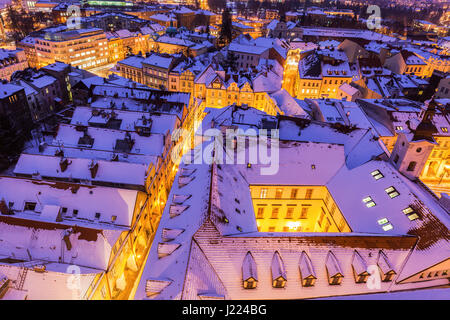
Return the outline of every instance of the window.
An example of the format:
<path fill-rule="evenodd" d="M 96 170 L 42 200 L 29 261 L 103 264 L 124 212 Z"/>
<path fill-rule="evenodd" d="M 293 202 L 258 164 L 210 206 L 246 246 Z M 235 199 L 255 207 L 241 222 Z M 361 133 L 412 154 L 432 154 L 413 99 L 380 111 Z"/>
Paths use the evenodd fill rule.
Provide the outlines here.
<path fill-rule="evenodd" d="M 415 167 L 417 163 L 415 161 L 411 161 L 408 166 L 407 171 L 414 171 Z"/>
<path fill-rule="evenodd" d="M 401 126 L 397 126 L 394 128 L 398 131 L 404 130 L 403 129 L 403 127 Z"/>
<path fill-rule="evenodd" d="M 295 207 L 288 207 L 287 210 L 286 218 L 288 219 L 292 219 L 293 218 L 294 208 Z"/>
<path fill-rule="evenodd" d="M 448 128 L 446 127 L 441 127 L 441 131 L 444 133 L 447 133 L 448 132 Z"/>
<path fill-rule="evenodd" d="M 308 209 L 310 208 L 306 207 L 302 207 L 300 218 L 301 219 L 307 219 L 308 217 Z"/>
<path fill-rule="evenodd" d="M 416 149 L 416 152 L 419 153 L 422 151 L 422 148 L 420 147 Z"/>
<path fill-rule="evenodd" d="M 389 198 L 394 198 L 398 196 L 399 194 L 399 193 L 395 188 L 391 186 L 392 187 L 390 187 L 386 189 L 385 188 L 386 193 L 391 197 Z"/>
<path fill-rule="evenodd" d="M 77 209 L 73 209 L 73 217 L 76 217 L 78 214 L 78 210 Z"/>
<path fill-rule="evenodd" d="M 275 197 L 276 199 L 280 199 L 282 197 L 283 189 L 279 188 L 277 189 L 276 190 Z"/>
<path fill-rule="evenodd" d="M 410 207 L 408 207 L 402 210 L 405 215 L 412 221 L 413 221 L 419 218 L 419 215 Z"/>
<path fill-rule="evenodd" d="M 378 170 L 374 170 L 376 171 L 371 172 L 371 175 L 375 178 L 373 179 L 378 180 L 384 177 L 382 173 Z"/>
<path fill-rule="evenodd" d="M 24 211 L 34 211 L 36 207 L 36 203 L 34 202 L 25 202 L 24 209 Z"/>
<path fill-rule="evenodd" d="M 68 208 L 64 207 L 62 209 L 62 214 L 63 214 L 67 213 L 67 209 Z"/>
<path fill-rule="evenodd" d="M 305 199 L 311 199 L 312 197 L 313 189 L 308 189 L 306 190 Z"/>
<path fill-rule="evenodd" d="M 399 159 L 399 157 L 397 154 L 394 159 L 394 162 L 397 163 Z"/>
<path fill-rule="evenodd" d="M 284 288 L 284 287 L 286 283 L 286 279 L 285 281 L 282 277 L 278 277 L 280 278 L 274 280 L 272 284 L 274 288 Z"/>
<path fill-rule="evenodd" d="M 266 188 L 262 188 L 260 194 L 260 198 L 266 198 L 267 196 L 267 190 Z"/>
<path fill-rule="evenodd" d="M 364 197 L 363 201 L 366 205 L 369 208 L 375 206 L 376 204 L 370 196 L 365 198 Z"/>
<path fill-rule="evenodd" d="M 273 226 L 272 226 L 268 228 L 268 232 L 274 232 L 275 231 L 275 227 Z"/>
<path fill-rule="evenodd" d="M 277 207 L 273 208 L 272 207 L 272 212 L 271 219 L 277 219 L 278 217 L 279 208 Z"/>
<path fill-rule="evenodd" d="M 252 289 L 256 288 L 257 283 L 258 282 L 253 279 L 254 278 L 250 278 L 246 280 L 243 283 L 243 287 L 246 289 Z"/>
<path fill-rule="evenodd" d="M 388 231 L 392 229 L 393 229 L 393 227 L 391 223 L 390 224 L 387 218 L 383 218 L 379 220 L 378 219 L 378 224 L 382 226 L 382 228 L 384 231 Z"/>
<path fill-rule="evenodd" d="M 264 218 L 264 207 L 258 207 L 257 216 L 258 219 L 260 219 Z"/>
<path fill-rule="evenodd" d="M 291 199 L 296 199 L 298 191 L 298 189 L 292 189 L 291 192 Z"/>
<path fill-rule="evenodd" d="M 95 219 L 99 219 L 101 215 L 101 213 L 97 213 L 99 212 L 95 213 Z"/>

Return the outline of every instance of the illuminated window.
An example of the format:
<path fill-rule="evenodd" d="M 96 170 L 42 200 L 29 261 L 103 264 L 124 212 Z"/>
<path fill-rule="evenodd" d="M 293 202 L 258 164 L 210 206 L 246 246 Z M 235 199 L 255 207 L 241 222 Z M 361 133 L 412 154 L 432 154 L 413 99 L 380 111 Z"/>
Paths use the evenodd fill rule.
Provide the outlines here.
<path fill-rule="evenodd" d="M 448 131 L 448 128 L 446 127 L 441 127 L 441 131 L 445 133 L 449 132 Z"/>
<path fill-rule="evenodd" d="M 412 221 L 413 221 L 419 218 L 419 216 L 411 207 L 407 207 L 407 208 L 402 210 L 405 215 Z"/>
<path fill-rule="evenodd" d="M 279 209 L 278 207 L 274 207 L 273 209 L 272 207 L 272 212 L 271 219 L 277 219 L 278 217 Z"/>
<path fill-rule="evenodd" d="M 398 131 L 404 130 L 403 129 L 403 127 L 401 126 L 396 126 L 395 130 L 396 129 Z"/>
<path fill-rule="evenodd" d="M 266 188 L 262 188 L 260 194 L 260 198 L 266 198 L 267 196 L 267 190 Z"/>
<path fill-rule="evenodd" d="M 385 188 L 386 193 L 391 197 L 389 198 L 394 198 L 398 196 L 399 196 L 399 192 L 393 187 L 392 186 L 390 187 L 386 189 Z"/>
<path fill-rule="evenodd" d="M 376 205 L 375 203 L 370 196 L 365 198 L 364 197 L 363 201 L 366 205 L 368 208 L 372 207 Z"/>
<path fill-rule="evenodd" d="M 371 175 L 375 178 L 373 179 L 378 180 L 384 177 L 382 173 L 378 170 L 374 170 L 376 171 L 371 172 Z"/>
<path fill-rule="evenodd" d="M 286 219 L 290 219 L 293 218 L 294 208 L 295 207 L 289 207 L 287 208 Z"/>
<path fill-rule="evenodd" d="M 308 217 L 308 209 L 310 208 L 306 207 L 302 207 L 300 218 L 301 219 L 307 219 Z"/>
<path fill-rule="evenodd" d="M 291 199 L 296 199 L 298 191 L 298 189 L 292 189 L 291 192 Z"/>
<path fill-rule="evenodd" d="M 279 188 L 280 189 L 276 189 L 275 197 L 276 199 L 280 199 L 282 197 L 283 189 Z"/>
<path fill-rule="evenodd" d="M 392 229 L 393 229 L 393 227 L 391 223 L 388 222 L 390 221 L 386 218 L 381 218 L 383 219 L 378 220 L 378 224 L 382 226 L 382 228 L 384 231 L 388 231 Z"/>
<path fill-rule="evenodd" d="M 306 190 L 305 199 L 310 199 L 312 198 L 313 190 L 314 189 L 308 189 Z"/>

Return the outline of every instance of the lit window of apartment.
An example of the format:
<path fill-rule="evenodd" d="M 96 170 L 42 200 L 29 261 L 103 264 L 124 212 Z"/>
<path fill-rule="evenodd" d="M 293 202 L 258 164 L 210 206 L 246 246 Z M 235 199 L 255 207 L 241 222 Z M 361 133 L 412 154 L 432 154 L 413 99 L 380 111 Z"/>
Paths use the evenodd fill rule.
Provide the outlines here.
<path fill-rule="evenodd" d="M 310 199 L 312 198 L 313 190 L 314 189 L 308 189 L 306 190 L 305 199 Z"/>
<path fill-rule="evenodd" d="M 441 127 L 441 131 L 444 133 L 447 133 L 448 132 L 448 128 L 446 127 Z"/>
<path fill-rule="evenodd" d="M 264 207 L 258 207 L 257 216 L 258 219 L 263 219 L 264 217 Z"/>
<path fill-rule="evenodd" d="M 295 208 L 291 206 L 292 207 L 289 207 L 287 208 L 286 219 L 292 219 L 293 217 L 294 210 Z"/>
<path fill-rule="evenodd" d="M 404 130 L 403 129 L 403 127 L 401 126 L 397 126 L 394 128 L 398 131 Z"/>
<path fill-rule="evenodd" d="M 385 188 L 386 193 L 391 197 L 389 198 L 394 198 L 398 196 L 399 194 L 399 193 L 395 188 L 391 186 L 392 187 L 390 187 L 386 189 Z"/>
<path fill-rule="evenodd" d="M 276 219 L 278 218 L 279 208 L 280 207 L 273 207 L 272 210 L 271 219 Z"/>
<path fill-rule="evenodd" d="M 372 207 L 376 205 L 372 198 L 370 196 L 365 198 L 364 197 L 363 201 L 366 205 L 368 208 Z"/>
<path fill-rule="evenodd" d="M 298 190 L 299 189 L 294 188 L 296 189 L 291 189 L 291 199 L 295 199 L 297 198 Z"/>
<path fill-rule="evenodd" d="M 374 179 L 378 180 L 384 177 L 382 173 L 378 170 L 374 170 L 376 171 L 371 172 L 371 174 L 374 178 Z"/>
<path fill-rule="evenodd" d="M 279 188 L 276 189 L 275 198 L 278 199 L 282 198 L 283 189 Z"/>
<path fill-rule="evenodd" d="M 267 190 L 266 188 L 262 188 L 260 194 L 260 198 L 267 198 Z"/>
<path fill-rule="evenodd" d="M 300 219 L 307 219 L 308 217 L 308 211 L 309 207 L 302 207 L 301 212 Z"/>

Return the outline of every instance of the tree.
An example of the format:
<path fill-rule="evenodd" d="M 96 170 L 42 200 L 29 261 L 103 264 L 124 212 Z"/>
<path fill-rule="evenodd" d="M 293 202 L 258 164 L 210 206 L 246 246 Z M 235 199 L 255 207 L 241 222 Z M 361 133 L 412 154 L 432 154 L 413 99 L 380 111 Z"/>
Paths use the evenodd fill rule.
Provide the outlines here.
<path fill-rule="evenodd" d="M 224 8 L 226 9 L 222 12 L 222 24 L 220 32 L 219 41 L 220 39 L 221 44 L 226 45 L 230 43 L 232 39 L 232 20 L 231 15 L 228 8 Z"/>
<path fill-rule="evenodd" d="M 208 0 L 208 7 L 212 10 L 216 11 L 219 10 L 223 10 L 221 9 L 226 8 L 227 2 L 226 0 Z"/>
<path fill-rule="evenodd" d="M 227 55 L 223 62 L 223 65 L 225 69 L 225 71 L 229 71 L 227 70 L 230 69 L 235 72 L 236 70 L 237 72 L 237 59 L 238 57 L 232 51 L 228 51 L 227 54 Z"/>
<path fill-rule="evenodd" d="M 16 11 L 12 6 L 8 6 L 6 11 L 9 24 L 9 27 L 13 33 L 12 37 L 16 40 L 20 40 L 26 36 L 30 33 L 35 30 L 34 25 L 34 20 L 32 16 L 26 14 L 23 10 L 20 12 Z"/>

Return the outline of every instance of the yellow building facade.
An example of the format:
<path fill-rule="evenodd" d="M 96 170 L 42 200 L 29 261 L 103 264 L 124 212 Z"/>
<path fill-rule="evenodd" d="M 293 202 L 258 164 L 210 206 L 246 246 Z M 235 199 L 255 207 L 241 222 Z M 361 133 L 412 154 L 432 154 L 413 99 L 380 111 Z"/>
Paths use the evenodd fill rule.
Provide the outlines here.
<path fill-rule="evenodd" d="M 259 232 L 352 232 L 344 217 L 328 190 L 325 186 L 304 186 L 300 185 L 296 186 L 270 185 L 251 185 L 250 189 Z"/>

